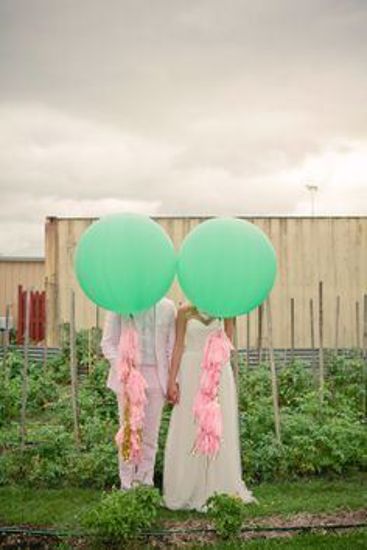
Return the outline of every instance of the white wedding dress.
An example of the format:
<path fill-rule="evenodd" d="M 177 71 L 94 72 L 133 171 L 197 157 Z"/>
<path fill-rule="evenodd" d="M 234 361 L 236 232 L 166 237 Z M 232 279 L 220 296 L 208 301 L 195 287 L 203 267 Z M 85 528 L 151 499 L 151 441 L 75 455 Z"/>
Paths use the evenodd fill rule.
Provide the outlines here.
<path fill-rule="evenodd" d="M 240 497 L 245 502 L 257 502 L 242 480 L 240 456 L 237 397 L 232 369 L 229 363 L 222 368 L 219 397 L 223 421 L 223 431 L 221 447 L 217 456 L 212 458 L 192 453 L 196 432 L 196 426 L 193 416 L 193 403 L 198 390 L 201 371 L 201 364 L 206 340 L 211 331 L 220 327 L 220 320 L 213 320 L 208 326 L 196 318 L 191 318 L 187 324 L 184 350 L 178 376 L 180 395 L 179 403 L 173 408 L 168 432 L 165 451 L 163 490 L 164 502 L 166 507 L 173 510 L 186 509 L 204 510 L 207 499 L 215 493 L 224 493 Z"/>

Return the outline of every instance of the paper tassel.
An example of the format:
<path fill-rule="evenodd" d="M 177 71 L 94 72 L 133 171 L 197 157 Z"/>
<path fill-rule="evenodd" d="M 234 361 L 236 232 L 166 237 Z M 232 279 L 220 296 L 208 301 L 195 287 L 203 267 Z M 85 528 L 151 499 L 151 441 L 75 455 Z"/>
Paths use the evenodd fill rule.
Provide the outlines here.
<path fill-rule="evenodd" d="M 232 345 L 224 330 L 222 328 L 212 333 L 208 336 L 204 350 L 199 390 L 194 402 L 193 411 L 198 428 L 193 450 L 197 452 L 208 456 L 213 457 L 217 454 L 220 448 L 222 432 L 222 416 L 218 396 L 221 372 L 223 366 L 230 360 L 230 356 Z"/>
<path fill-rule="evenodd" d="M 135 325 L 132 321 L 127 328 L 122 334 L 119 345 L 119 361 L 117 365 L 117 369 L 119 378 L 122 383 L 122 387 L 124 408 L 124 418 L 123 423 L 116 435 L 115 439 L 124 460 L 135 464 L 139 464 L 141 457 L 142 429 L 144 418 L 144 410 L 147 399 L 145 393 L 147 385 L 145 380 L 139 369 L 140 363 L 140 359 L 138 335 Z"/>

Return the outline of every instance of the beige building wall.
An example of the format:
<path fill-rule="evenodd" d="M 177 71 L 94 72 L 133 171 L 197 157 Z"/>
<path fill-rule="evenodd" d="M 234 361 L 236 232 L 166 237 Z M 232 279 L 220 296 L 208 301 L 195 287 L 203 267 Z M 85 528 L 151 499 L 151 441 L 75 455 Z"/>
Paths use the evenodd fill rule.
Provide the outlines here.
<path fill-rule="evenodd" d="M 30 258 L 0 257 L 0 316 L 6 316 L 6 309 L 9 304 L 10 308 L 10 316 L 13 317 L 14 325 L 16 327 L 17 319 L 18 297 L 18 285 L 22 285 L 24 289 L 29 289 L 33 288 L 36 290 L 44 290 L 44 278 L 45 262 L 43 258 Z"/>
<path fill-rule="evenodd" d="M 258 225 L 271 239 L 278 257 L 278 278 L 271 294 L 274 346 L 279 348 L 291 346 L 290 302 L 294 298 L 295 316 L 295 347 L 311 347 L 310 299 L 313 300 L 316 346 L 318 345 L 318 283 L 323 280 L 324 296 L 324 346 L 334 347 L 336 328 L 336 298 L 340 295 L 340 314 L 338 343 L 340 347 L 353 347 L 363 340 L 363 297 L 367 290 L 367 217 L 282 218 L 278 217 L 254 217 L 245 219 Z M 58 341 L 58 328 L 61 323 L 69 320 L 70 302 L 70 289 L 76 292 L 76 322 L 78 328 L 94 326 L 96 322 L 96 308 L 84 295 L 76 282 L 73 270 L 73 255 L 78 238 L 93 220 L 80 218 L 48 218 L 46 225 L 46 284 L 48 303 L 48 343 L 55 345 Z M 177 251 L 186 234 L 205 218 L 156 218 L 172 239 Z M 250 336 L 250 347 L 256 347 L 258 340 L 258 310 L 249 314 Z M 247 318 L 240 318 L 238 325 L 239 346 L 245 346 L 247 339 Z M 176 281 L 169 293 L 177 303 L 184 299 Z M 99 322 L 103 323 L 103 312 L 99 312 Z M 266 327 L 264 322 L 264 334 L 266 346 Z M 359 317 L 357 322 L 357 302 L 359 310 Z"/>

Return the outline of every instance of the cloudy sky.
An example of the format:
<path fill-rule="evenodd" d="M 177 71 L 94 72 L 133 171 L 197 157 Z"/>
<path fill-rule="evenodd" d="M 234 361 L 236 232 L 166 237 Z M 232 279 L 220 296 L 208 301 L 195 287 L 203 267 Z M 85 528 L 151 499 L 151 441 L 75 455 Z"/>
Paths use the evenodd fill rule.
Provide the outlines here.
<path fill-rule="evenodd" d="M 97 216 L 110 212 L 131 210 L 156 215 L 310 215 L 311 202 L 307 184 L 317 185 L 316 215 L 367 215 L 367 0 L 95 0 L 0 0 L 0 253 L 6 255 L 43 255 L 43 224 L 45 216 Z"/>

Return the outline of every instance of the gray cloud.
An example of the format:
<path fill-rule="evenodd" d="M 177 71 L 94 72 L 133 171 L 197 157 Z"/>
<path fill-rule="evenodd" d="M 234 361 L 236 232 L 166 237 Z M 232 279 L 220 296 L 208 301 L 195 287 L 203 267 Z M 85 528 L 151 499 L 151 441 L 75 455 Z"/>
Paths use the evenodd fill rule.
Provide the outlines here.
<path fill-rule="evenodd" d="M 318 208 L 322 214 L 367 214 L 367 170 L 366 43 L 367 3 L 363 0 L 311 0 L 303 3 L 292 0 L 252 1 L 187 0 L 183 2 L 130 0 L 114 1 L 86 0 L 54 2 L 47 0 L 2 0 L 0 7 L 0 186 L 5 207 L 0 214 L 0 253 L 42 253 L 41 225 L 45 215 L 98 215 L 113 210 L 133 209 L 151 214 L 309 214 L 309 200 L 304 184 L 311 179 L 319 185 Z"/>

